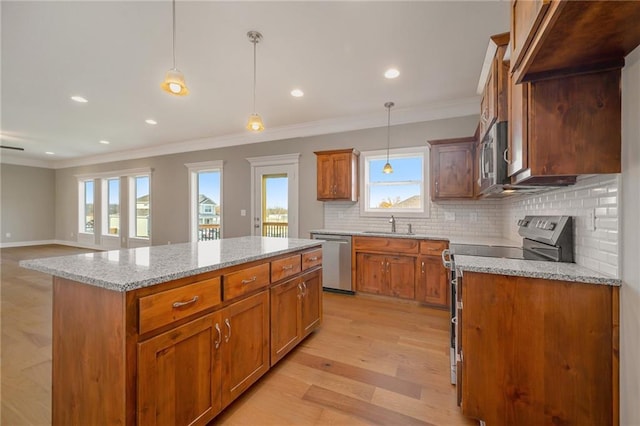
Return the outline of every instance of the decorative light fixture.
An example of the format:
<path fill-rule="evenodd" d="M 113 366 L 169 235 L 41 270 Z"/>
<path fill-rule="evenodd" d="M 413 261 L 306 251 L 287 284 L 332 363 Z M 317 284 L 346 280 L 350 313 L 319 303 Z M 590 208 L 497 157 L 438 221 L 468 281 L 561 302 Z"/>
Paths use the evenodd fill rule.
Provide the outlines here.
<path fill-rule="evenodd" d="M 264 130 L 264 125 L 262 119 L 259 114 L 257 114 L 255 106 L 256 92 L 256 44 L 262 40 L 262 34 L 256 31 L 249 31 L 247 34 L 250 42 L 253 43 L 253 61 L 254 65 L 253 74 L 253 113 L 250 115 L 246 126 L 247 130 L 254 132 L 260 132 Z"/>
<path fill-rule="evenodd" d="M 175 5 L 175 0 L 173 0 L 173 37 L 172 41 L 173 63 L 173 67 L 168 71 L 164 80 L 161 84 L 162 89 L 173 95 L 183 96 L 187 95 L 189 91 L 186 85 L 183 73 L 176 68 L 175 49 L 176 30 Z"/>
<path fill-rule="evenodd" d="M 388 109 L 388 113 L 387 136 L 387 159 L 386 163 L 383 168 L 383 173 L 388 174 L 389 174 L 393 173 L 393 169 L 389 161 L 390 134 L 390 113 L 391 109 L 394 105 L 394 103 L 392 102 L 387 102 L 383 105 Z"/>

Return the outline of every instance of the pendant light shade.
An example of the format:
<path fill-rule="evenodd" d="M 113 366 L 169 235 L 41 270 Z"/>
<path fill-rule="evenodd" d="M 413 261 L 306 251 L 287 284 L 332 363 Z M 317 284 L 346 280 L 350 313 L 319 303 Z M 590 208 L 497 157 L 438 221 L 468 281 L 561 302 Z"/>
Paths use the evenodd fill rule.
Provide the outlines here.
<path fill-rule="evenodd" d="M 172 49 L 173 59 L 173 66 L 167 73 L 164 80 L 161 84 L 161 88 L 168 93 L 173 95 L 182 96 L 188 95 L 189 91 L 186 85 L 183 73 L 176 68 L 175 49 L 176 30 L 175 5 L 175 0 L 173 0 L 172 5 L 173 27 Z"/>
<path fill-rule="evenodd" d="M 387 136 L 387 160 L 382 170 L 384 174 L 389 174 L 393 173 L 393 169 L 389 161 L 390 138 L 390 111 L 394 104 L 393 102 L 387 102 L 383 105 L 387 108 L 388 112 Z"/>
<path fill-rule="evenodd" d="M 256 47 L 257 43 L 262 40 L 262 34 L 256 31 L 249 31 L 247 34 L 250 42 L 253 43 L 253 65 L 254 63 L 253 72 L 253 111 L 249 118 L 246 126 L 247 130 L 254 132 L 260 132 L 264 130 L 264 124 L 260 115 L 256 111 Z"/>

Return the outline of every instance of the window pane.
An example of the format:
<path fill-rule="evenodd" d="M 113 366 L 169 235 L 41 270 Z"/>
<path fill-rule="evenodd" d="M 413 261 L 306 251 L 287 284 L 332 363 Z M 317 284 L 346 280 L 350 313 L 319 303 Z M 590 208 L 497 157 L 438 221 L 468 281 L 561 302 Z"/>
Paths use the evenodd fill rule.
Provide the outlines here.
<path fill-rule="evenodd" d="M 390 156 L 389 161 L 393 169 L 393 173 L 387 174 L 382 172 L 387 157 L 380 156 L 367 158 L 368 180 L 366 187 L 368 202 L 366 206 L 366 211 L 379 211 L 383 210 L 398 211 L 422 211 L 424 203 L 422 194 L 424 189 L 423 176 L 423 154 L 410 154 Z"/>
<path fill-rule="evenodd" d="M 265 175 L 263 178 L 263 192 L 262 196 L 263 204 L 263 224 L 262 231 L 263 236 L 280 237 L 288 237 L 288 179 L 286 175 Z"/>
<path fill-rule="evenodd" d="M 135 196 L 136 208 L 135 237 L 148 238 L 149 236 L 149 219 L 150 215 L 149 202 L 149 176 L 141 176 L 135 178 Z"/>
<path fill-rule="evenodd" d="M 120 225 L 120 179 L 108 179 L 108 235 L 119 235 Z"/>
<path fill-rule="evenodd" d="M 220 200 L 220 171 L 207 171 L 198 173 L 198 241 L 220 239 L 220 213 L 221 209 Z"/>
<path fill-rule="evenodd" d="M 90 233 L 94 233 L 94 181 L 85 181 L 84 184 L 84 232 Z"/>

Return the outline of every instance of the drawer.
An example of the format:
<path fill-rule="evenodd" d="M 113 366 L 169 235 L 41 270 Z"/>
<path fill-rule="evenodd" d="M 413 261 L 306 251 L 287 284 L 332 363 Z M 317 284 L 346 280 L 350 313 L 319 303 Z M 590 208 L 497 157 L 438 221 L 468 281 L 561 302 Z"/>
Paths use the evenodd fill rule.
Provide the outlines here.
<path fill-rule="evenodd" d="M 275 282 L 298 273 L 301 271 L 301 254 L 294 255 L 284 258 L 277 260 L 271 262 L 271 281 Z"/>
<path fill-rule="evenodd" d="M 309 251 L 302 253 L 302 270 L 306 270 L 311 268 L 322 264 L 322 249 L 318 249 Z"/>
<path fill-rule="evenodd" d="M 139 298 L 139 333 L 142 334 L 217 305 L 222 301 L 221 293 L 220 276 L 212 279 L 202 281 L 143 297 Z"/>
<path fill-rule="evenodd" d="M 224 291 L 224 297 L 225 301 L 235 298 L 242 295 L 247 294 L 257 289 L 268 286 L 270 284 L 269 277 L 269 263 L 265 263 L 256 266 L 243 269 L 239 271 L 223 275 Z"/>
<path fill-rule="evenodd" d="M 420 253 L 423 254 L 437 256 L 441 256 L 442 251 L 448 248 L 448 241 L 420 241 Z"/>
<path fill-rule="evenodd" d="M 356 251 L 371 251 L 394 252 L 405 254 L 418 254 L 418 239 L 398 238 L 393 237 L 389 238 L 381 237 L 353 237 L 353 244 Z"/>

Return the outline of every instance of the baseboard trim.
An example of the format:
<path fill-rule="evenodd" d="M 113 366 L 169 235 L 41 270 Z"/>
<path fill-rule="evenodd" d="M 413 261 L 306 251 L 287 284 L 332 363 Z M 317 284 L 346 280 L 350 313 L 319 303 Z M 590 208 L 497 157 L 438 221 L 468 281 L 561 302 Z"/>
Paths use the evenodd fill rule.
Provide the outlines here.
<path fill-rule="evenodd" d="M 0 249 L 4 248 L 25 247 L 29 246 L 48 245 L 56 244 L 79 248 L 83 248 L 97 250 L 106 250 L 98 245 L 85 244 L 74 241 L 60 240 L 38 240 L 36 241 L 26 241 L 6 243 L 0 243 Z"/>

